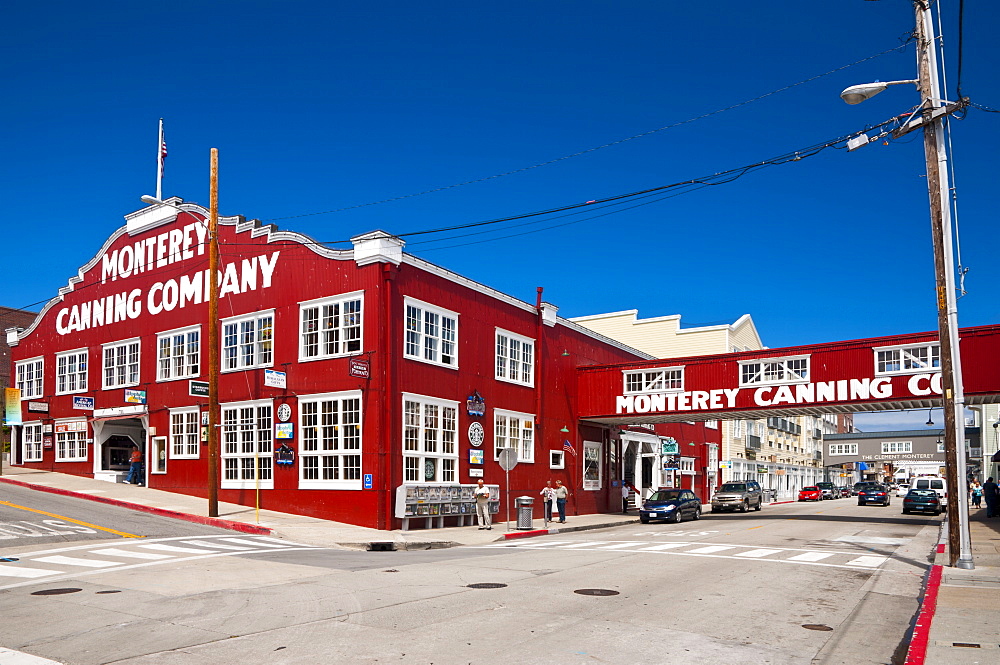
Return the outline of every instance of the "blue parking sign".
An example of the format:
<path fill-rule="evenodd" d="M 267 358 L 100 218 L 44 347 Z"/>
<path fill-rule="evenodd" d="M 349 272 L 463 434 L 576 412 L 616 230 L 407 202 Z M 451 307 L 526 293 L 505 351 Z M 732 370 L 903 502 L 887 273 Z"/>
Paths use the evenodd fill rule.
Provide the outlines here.
<path fill-rule="evenodd" d="M 363 489 L 372 489 L 373 485 L 373 474 L 363 474 Z"/>

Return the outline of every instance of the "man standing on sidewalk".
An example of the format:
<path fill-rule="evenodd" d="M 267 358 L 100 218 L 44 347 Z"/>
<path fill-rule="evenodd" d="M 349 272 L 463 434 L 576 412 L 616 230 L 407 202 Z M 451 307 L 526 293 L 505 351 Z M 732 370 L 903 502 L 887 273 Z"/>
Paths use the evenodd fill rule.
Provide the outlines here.
<path fill-rule="evenodd" d="M 477 518 L 480 530 L 491 530 L 491 517 L 489 503 L 490 493 L 490 489 L 484 485 L 483 479 L 478 479 L 478 484 L 473 493 L 476 503 Z"/>
<path fill-rule="evenodd" d="M 140 484 L 142 473 L 142 454 L 137 444 L 133 444 L 133 450 L 130 456 L 130 469 L 125 481 L 126 483 L 133 484 Z"/>
<path fill-rule="evenodd" d="M 986 503 L 987 514 L 986 517 L 1000 517 L 1000 491 L 998 491 L 998 486 L 993 477 L 989 477 L 986 482 L 982 484 L 983 493 L 983 497 Z"/>

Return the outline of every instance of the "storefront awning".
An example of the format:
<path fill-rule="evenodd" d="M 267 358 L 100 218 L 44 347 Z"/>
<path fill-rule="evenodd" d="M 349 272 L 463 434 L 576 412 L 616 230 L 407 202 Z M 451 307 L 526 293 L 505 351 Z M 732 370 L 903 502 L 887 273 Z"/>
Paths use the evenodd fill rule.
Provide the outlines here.
<path fill-rule="evenodd" d="M 111 416 L 97 417 L 89 419 L 90 423 L 130 419 L 138 419 L 148 414 L 144 413 L 141 414 L 123 415 Z"/>

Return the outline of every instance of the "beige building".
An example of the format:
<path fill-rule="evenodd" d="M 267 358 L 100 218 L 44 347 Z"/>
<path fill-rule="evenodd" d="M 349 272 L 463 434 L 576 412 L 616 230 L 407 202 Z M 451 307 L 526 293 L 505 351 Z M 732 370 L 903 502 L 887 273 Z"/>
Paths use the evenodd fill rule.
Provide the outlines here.
<path fill-rule="evenodd" d="M 758 420 L 737 419 L 713 423 L 717 427 L 722 427 L 722 446 L 718 481 L 737 479 L 757 479 L 763 487 L 776 490 L 779 496 L 786 498 L 793 495 L 803 486 L 825 479 L 822 463 L 822 435 L 853 431 L 851 416 L 829 414 L 824 416 L 776 417 Z M 624 311 L 573 318 L 573 322 L 659 358 L 696 356 L 765 349 L 750 314 L 744 315 L 732 324 L 727 324 L 681 328 L 681 314 L 639 320 L 637 310 Z M 853 482 L 853 478 L 829 478 L 837 484 L 845 485 Z"/>

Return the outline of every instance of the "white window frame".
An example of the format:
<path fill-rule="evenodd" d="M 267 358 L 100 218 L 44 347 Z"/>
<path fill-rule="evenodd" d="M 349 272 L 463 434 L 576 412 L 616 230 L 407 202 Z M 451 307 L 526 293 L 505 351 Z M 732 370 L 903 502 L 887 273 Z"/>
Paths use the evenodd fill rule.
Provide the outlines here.
<path fill-rule="evenodd" d="M 883 441 L 881 444 L 881 450 L 882 454 L 903 454 L 912 453 L 913 451 L 912 441 Z"/>
<path fill-rule="evenodd" d="M 43 423 L 36 421 L 32 422 L 25 422 L 21 431 L 22 461 L 26 463 L 31 462 L 43 462 Z"/>
<path fill-rule="evenodd" d="M 21 400 L 40 398 L 44 395 L 44 358 L 42 356 L 15 362 L 15 387 L 20 389 Z"/>
<path fill-rule="evenodd" d="M 273 489 L 274 477 L 274 413 L 273 400 L 258 400 L 221 404 L 220 442 L 222 467 L 221 489 Z M 251 411 L 252 419 L 244 419 L 246 409 Z M 227 466 L 230 460 L 235 460 L 235 465 Z M 226 419 L 229 414 L 234 414 L 235 418 Z M 247 450 L 248 445 L 253 450 Z M 258 461 L 248 466 L 254 460 Z M 247 470 L 251 472 L 248 478 Z"/>
<path fill-rule="evenodd" d="M 828 456 L 858 456 L 858 443 L 828 443 Z"/>
<path fill-rule="evenodd" d="M 789 385 L 809 382 L 810 370 L 810 354 L 783 357 L 761 358 L 739 361 L 739 387 L 774 385 Z"/>
<path fill-rule="evenodd" d="M 299 362 L 307 362 L 354 355 L 363 351 L 364 327 L 364 291 L 356 291 L 348 293 L 300 302 L 299 307 L 299 329 L 298 336 Z M 307 328 L 307 314 L 311 325 Z M 345 312 L 345 307 L 349 307 L 353 310 Z"/>
<path fill-rule="evenodd" d="M 669 366 L 671 367 L 650 368 L 639 370 L 623 370 L 623 395 L 677 392 L 684 390 L 684 366 Z"/>
<path fill-rule="evenodd" d="M 87 347 L 70 351 L 56 353 L 56 383 L 55 395 L 71 394 L 87 392 L 88 386 L 89 355 Z M 67 387 L 60 387 L 64 382 Z"/>
<path fill-rule="evenodd" d="M 64 432 L 54 431 L 55 462 L 84 462 L 88 460 L 87 423 L 86 419 L 71 419 L 73 420 L 57 421 L 55 429 L 60 426 L 70 424 L 75 425 L 76 429 Z M 76 451 L 75 455 L 67 454 L 72 450 Z"/>
<path fill-rule="evenodd" d="M 141 359 L 141 347 L 140 338 L 136 337 L 130 339 L 113 342 L 102 345 L 102 389 L 106 390 L 140 385 Z M 120 363 L 119 349 L 124 349 L 125 356 L 124 363 Z M 109 366 L 108 361 L 109 351 L 113 356 L 113 365 Z M 110 368 L 115 374 L 110 382 L 108 374 Z M 130 373 L 134 367 L 134 375 Z M 134 363 L 132 356 L 134 349 Z"/>
<path fill-rule="evenodd" d="M 553 450 L 549 449 L 549 469 L 565 469 L 565 451 L 561 450 Z"/>
<path fill-rule="evenodd" d="M 898 345 L 873 348 L 873 357 L 875 376 L 888 376 L 938 372 L 942 371 L 941 364 L 940 347 L 938 343 L 929 342 L 921 344 Z M 897 368 L 891 370 L 892 365 Z M 921 359 L 921 355 L 927 356 Z"/>
<path fill-rule="evenodd" d="M 535 463 L 535 446 L 536 440 L 534 423 L 535 415 L 499 409 L 494 409 L 494 461 L 499 460 L 500 450 L 504 448 L 515 448 L 517 452 L 517 459 L 519 463 Z"/>
<path fill-rule="evenodd" d="M 167 473 L 167 462 L 169 455 L 168 451 L 170 444 L 168 437 L 164 436 L 155 436 L 151 437 L 150 452 L 150 466 L 149 473 L 155 475 L 163 475 Z M 161 454 L 164 456 L 160 460 L 157 456 Z M 162 459 L 162 467 L 159 465 Z"/>
<path fill-rule="evenodd" d="M 340 392 L 299 396 L 298 401 L 299 428 L 299 489 L 330 489 L 363 490 L 363 407 L 362 392 L 357 390 Z"/>
<path fill-rule="evenodd" d="M 458 482 L 459 447 L 458 426 L 458 410 L 459 402 L 404 392 L 402 396 L 403 416 L 402 431 L 403 481 L 408 483 L 437 484 Z M 426 464 L 433 461 L 435 471 L 433 480 L 426 479 Z"/>
<path fill-rule="evenodd" d="M 173 409 L 169 409 L 169 426 L 168 459 L 199 459 L 201 444 L 201 412 L 198 406 Z"/>
<path fill-rule="evenodd" d="M 602 489 L 603 473 L 603 462 L 602 455 L 603 447 L 601 442 L 589 441 L 584 441 L 582 446 L 581 465 L 581 475 L 584 491 L 594 491 Z M 586 477 L 588 462 L 591 458 L 596 456 L 596 461 L 597 479 L 589 479 Z"/>
<path fill-rule="evenodd" d="M 500 381 L 532 387 L 534 383 L 535 340 L 497 327 L 495 333 L 495 378 Z"/>
<path fill-rule="evenodd" d="M 274 310 L 270 309 L 250 314 L 231 317 L 222 320 L 220 340 L 221 350 L 221 372 L 226 373 L 274 366 L 274 343 L 275 315 Z M 234 328 L 232 332 L 226 331 L 229 326 Z M 247 324 L 252 324 L 252 329 L 246 329 Z"/>
<path fill-rule="evenodd" d="M 196 325 L 169 331 L 162 332 L 157 335 L 156 348 L 156 382 L 162 382 L 196 378 L 201 375 L 201 325 Z"/>
<path fill-rule="evenodd" d="M 704 423 L 704 427 L 710 429 L 714 429 L 719 430 L 719 420 L 705 420 Z"/>
<path fill-rule="evenodd" d="M 680 473 L 683 475 L 695 475 L 695 458 L 687 457 L 681 457 L 679 467 Z"/>
<path fill-rule="evenodd" d="M 438 307 L 410 297 L 405 297 L 403 321 L 404 326 L 403 343 L 403 354 L 405 358 L 443 367 L 457 369 L 459 361 L 458 352 L 459 337 L 458 332 L 459 315 L 455 312 Z M 449 324 L 451 329 L 450 339 L 446 331 Z M 448 355 L 443 351 L 450 349 Z M 413 317 L 416 313 L 418 321 Z"/>

